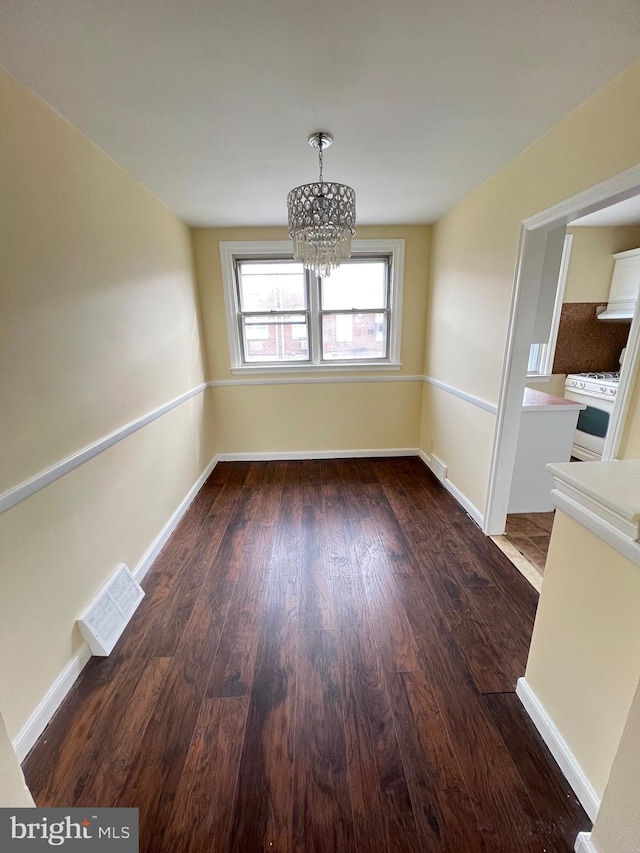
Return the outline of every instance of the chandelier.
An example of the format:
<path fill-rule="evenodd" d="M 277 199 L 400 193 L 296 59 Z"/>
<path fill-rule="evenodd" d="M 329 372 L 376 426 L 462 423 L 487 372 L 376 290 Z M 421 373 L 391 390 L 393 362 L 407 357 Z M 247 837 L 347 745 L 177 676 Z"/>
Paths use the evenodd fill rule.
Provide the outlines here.
<path fill-rule="evenodd" d="M 351 186 L 325 181 L 323 175 L 323 151 L 333 143 L 333 137 L 324 131 L 310 135 L 308 143 L 318 150 L 319 164 L 319 178 L 317 182 L 299 186 L 290 191 L 287 198 L 289 234 L 293 241 L 293 254 L 295 259 L 302 262 L 305 268 L 311 270 L 318 276 L 329 276 L 331 269 L 339 266 L 342 261 L 351 256 L 351 240 L 355 233 L 355 193 Z"/>

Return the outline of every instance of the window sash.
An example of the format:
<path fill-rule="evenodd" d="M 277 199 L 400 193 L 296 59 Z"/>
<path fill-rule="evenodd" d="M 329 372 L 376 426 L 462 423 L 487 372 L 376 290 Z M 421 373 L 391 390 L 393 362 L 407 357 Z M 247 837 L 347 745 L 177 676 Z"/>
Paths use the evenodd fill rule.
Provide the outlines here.
<path fill-rule="evenodd" d="M 319 310 L 322 312 L 335 313 L 345 310 L 351 310 L 355 312 L 372 311 L 380 312 L 389 309 L 391 296 L 391 257 L 388 255 L 380 255 L 368 254 L 365 256 L 355 256 L 343 262 L 341 266 L 345 268 L 352 267 L 359 265 L 376 263 L 384 265 L 384 291 L 383 302 L 380 304 L 368 304 L 361 306 L 351 306 L 351 308 L 327 308 L 323 307 L 324 299 L 324 286 L 325 282 L 331 283 L 331 279 L 326 279 L 322 277 L 318 277 Z"/>
<path fill-rule="evenodd" d="M 349 310 L 338 310 L 334 311 L 324 310 L 319 311 L 319 323 L 321 363 L 328 363 L 335 364 L 336 362 L 349 363 L 364 363 L 375 360 L 380 361 L 384 361 L 389 360 L 390 337 L 389 333 L 390 319 L 390 309 L 353 309 Z M 353 317 L 361 315 L 382 315 L 383 319 L 383 326 L 384 354 L 380 355 L 362 356 L 342 359 L 329 357 L 325 354 L 324 328 L 325 328 L 324 318 L 331 316 L 351 316 Z"/>
<path fill-rule="evenodd" d="M 288 263 L 300 264 L 290 258 L 269 257 L 234 258 L 234 270 L 237 326 L 242 366 L 268 365 L 281 366 L 306 364 L 313 365 L 366 364 L 370 362 L 385 362 L 390 360 L 391 290 L 391 257 L 387 254 L 371 254 L 367 253 L 350 259 L 344 263 L 348 265 L 385 261 L 385 271 L 384 304 L 376 307 L 341 309 L 322 309 L 322 295 L 323 277 L 314 277 L 310 271 L 304 270 L 304 292 L 306 304 L 306 309 L 275 309 L 259 311 L 241 311 L 242 299 L 240 278 L 242 265 L 258 264 L 263 265 Z M 383 328 L 384 354 L 343 358 L 326 356 L 323 335 L 325 317 L 341 315 L 369 315 L 383 315 Z M 247 321 L 253 317 L 262 319 L 260 325 L 280 326 L 291 325 L 289 318 L 305 316 L 307 351 L 306 359 L 293 356 L 288 358 L 258 359 L 250 355 L 246 337 Z"/>
<path fill-rule="evenodd" d="M 249 365 L 262 364 L 274 364 L 278 365 L 310 363 L 311 340 L 309 311 L 274 311 L 270 312 L 238 312 L 238 331 L 242 354 L 243 364 Z M 306 336 L 296 337 L 291 336 L 292 340 L 300 343 L 305 340 L 307 344 L 305 355 L 292 355 L 283 358 L 263 359 L 251 355 L 246 332 L 251 325 L 245 321 L 252 318 L 259 318 L 261 322 L 255 325 L 273 327 L 276 331 L 276 346 L 281 348 L 284 356 L 286 327 L 305 326 Z M 304 322 L 293 322 L 297 318 L 304 318 Z M 270 341 L 270 333 L 266 339 Z"/>

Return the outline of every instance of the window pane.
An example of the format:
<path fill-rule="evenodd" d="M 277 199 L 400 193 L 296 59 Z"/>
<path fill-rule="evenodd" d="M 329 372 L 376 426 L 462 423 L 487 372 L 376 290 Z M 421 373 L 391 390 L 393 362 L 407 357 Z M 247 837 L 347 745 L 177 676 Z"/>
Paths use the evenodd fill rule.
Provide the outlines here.
<path fill-rule="evenodd" d="M 322 332 L 323 360 L 374 359 L 387 358 L 387 332 L 386 313 L 355 313 L 346 315 L 336 314 L 324 314 L 322 320 Z"/>
<path fill-rule="evenodd" d="M 331 276 L 321 280 L 322 306 L 323 310 L 378 309 L 387 308 L 387 274 L 388 264 L 385 259 L 374 259 L 366 261 L 345 263 L 331 272 Z"/>
<path fill-rule="evenodd" d="M 308 360 L 308 329 L 305 315 L 259 315 L 242 318 L 243 329 L 244 359 L 245 363 L 266 362 L 279 362 Z"/>
<path fill-rule="evenodd" d="M 541 344 L 531 344 L 529 358 L 527 369 L 528 374 L 540 373 L 540 364 L 543 350 Z"/>
<path fill-rule="evenodd" d="M 238 276 L 240 307 L 242 311 L 301 310 L 306 309 L 306 292 L 303 268 L 299 263 L 281 261 L 254 263 L 241 261 L 238 265 Z"/>

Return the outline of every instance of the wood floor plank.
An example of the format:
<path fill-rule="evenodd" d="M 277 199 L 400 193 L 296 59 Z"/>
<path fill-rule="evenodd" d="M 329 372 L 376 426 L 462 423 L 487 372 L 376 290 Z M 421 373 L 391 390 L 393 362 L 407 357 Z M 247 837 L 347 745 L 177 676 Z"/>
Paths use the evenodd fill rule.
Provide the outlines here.
<path fill-rule="evenodd" d="M 378 484 L 379 480 L 373 467 L 371 458 L 362 457 L 358 457 L 353 460 L 359 479 L 362 484 Z"/>
<path fill-rule="evenodd" d="M 140 808 L 140 833 L 142 853 L 155 853 L 154 840 L 157 828 L 164 830 L 170 817 L 173 802 L 180 780 L 229 606 L 234 584 L 214 577 L 203 587 L 145 732 L 139 743 L 138 750 L 132 764 L 132 769 L 114 804 Z"/>
<path fill-rule="evenodd" d="M 313 490 L 306 488 L 304 492 L 303 519 L 303 549 L 304 571 L 300 578 L 300 627 L 307 630 L 333 630 L 336 626 L 330 571 L 326 554 L 327 548 L 323 542 L 324 530 L 327 523 L 319 487 Z M 316 503 L 311 497 L 315 491 Z"/>
<path fill-rule="evenodd" d="M 297 480 L 284 486 L 281 495 L 279 515 L 277 521 L 275 534 L 269 561 L 268 580 L 286 579 L 293 580 L 299 580 L 303 572 L 305 542 L 303 510 L 303 484 Z"/>
<path fill-rule="evenodd" d="M 324 564 L 330 577 L 342 577 L 359 575 L 359 569 L 350 547 L 350 541 L 352 537 L 342 486 L 336 469 L 335 479 L 321 485 L 320 494 L 323 510 L 324 527 L 321 548 Z"/>
<path fill-rule="evenodd" d="M 336 632 L 320 631 L 309 631 L 300 633 L 297 673 L 297 697 L 295 723 L 294 762 L 293 849 L 299 853 L 325 853 L 329 851 L 355 853 L 356 849 L 351 804 L 344 726 L 344 707 L 340 681 Z"/>
<path fill-rule="evenodd" d="M 443 553 L 436 553 L 432 551 L 424 555 L 423 570 L 442 573 L 446 578 L 451 577 L 460 588 L 482 588 L 498 590 L 494 581 L 481 562 L 473 558 L 459 546 L 453 551 L 448 550 Z"/>
<path fill-rule="evenodd" d="M 377 652 L 369 619 L 364 582 L 360 577 L 334 578 L 339 628 L 339 657 L 345 708 L 346 737 L 353 818 L 358 851 L 365 853 L 409 853 L 422 851 L 424 847 L 418 834 L 393 718 L 382 663 Z"/>
<path fill-rule="evenodd" d="M 73 806 L 91 806 L 108 800 L 111 790 L 123 788 L 138 749 L 139 744 L 149 722 L 172 662 L 171 658 L 152 658 L 146 661 L 140 672 L 137 665 L 131 672 L 132 690 L 127 690 L 125 681 L 122 689 L 114 693 L 102 711 L 100 728 L 85 748 L 89 761 L 86 774 L 78 773 L 78 781 L 82 780 L 82 789 L 77 783 Z"/>
<path fill-rule="evenodd" d="M 151 603 L 150 611 L 156 611 L 147 614 L 149 625 L 142 640 L 134 651 L 137 655 L 165 657 L 175 654 L 192 613 L 204 580 L 211 570 L 233 508 L 227 505 L 226 511 L 219 509 L 205 518 L 186 560 L 174 576 L 168 576 Z"/>
<path fill-rule="evenodd" d="M 294 726 L 296 691 L 296 666 L 298 631 L 298 595 L 297 582 L 289 580 L 276 580 L 268 582 L 255 674 L 252 687 L 230 837 L 230 850 L 271 850 L 286 853 L 292 850 Z"/>
<path fill-rule="evenodd" d="M 247 713 L 248 697 L 205 699 L 200 711 L 166 828 L 155 835 L 156 850 L 185 851 L 192 853 L 222 853 L 228 849 L 228 839 L 232 821 L 234 794 Z"/>
<path fill-rule="evenodd" d="M 389 556 L 384 544 L 379 535 L 379 529 L 373 519 L 361 519 L 359 529 L 363 540 L 358 555 L 366 596 L 367 605 L 376 645 L 379 651 L 384 669 L 389 672 L 404 671 L 415 671 L 421 669 L 420 654 L 415 639 L 413 629 L 406 615 L 394 577 L 395 562 Z"/>
<path fill-rule="evenodd" d="M 484 536 L 475 524 L 463 523 L 454 523 L 454 529 L 469 558 L 480 565 L 495 586 L 504 593 L 507 608 L 514 620 L 519 624 L 524 635 L 530 637 L 533 627 L 538 600 L 538 594 L 524 577 L 518 571 L 514 571 L 511 563 L 490 538 Z"/>
<path fill-rule="evenodd" d="M 268 559 L 274 536 L 273 528 L 253 523 L 248 529 L 246 539 L 241 549 L 243 557 L 242 574 L 235 586 L 207 689 L 207 696 L 214 697 L 249 695 L 252 683 L 258 644 L 258 633 L 262 615 L 268 571 Z"/>
<path fill-rule="evenodd" d="M 185 853 L 209 853 L 213 850 L 222 853 L 228 849 L 228 841 L 233 809 L 233 800 L 247 712 L 248 697 L 237 697 L 229 699 L 205 699 L 200 710 L 169 819 L 163 832 L 155 835 L 154 842 L 159 850 L 173 850 Z"/>
<path fill-rule="evenodd" d="M 483 853 L 487 850 L 466 785 L 434 695 L 423 672 L 397 673 L 389 678 L 392 705 L 416 818 L 419 824 L 423 842 L 423 850 L 446 853 Z"/>
<path fill-rule="evenodd" d="M 411 541 L 423 544 L 430 542 L 432 535 L 429 519 L 425 518 L 422 513 L 416 511 L 410 495 L 407 489 L 392 480 L 383 481 L 382 486 L 385 497 L 405 536 L 410 536 Z"/>
<path fill-rule="evenodd" d="M 515 690 L 517 680 L 525 671 L 528 652 L 527 638 L 519 631 L 499 629 L 500 624 L 505 621 L 504 614 L 509 604 L 493 585 L 472 586 L 459 584 L 455 572 L 460 570 L 463 561 L 459 559 L 454 561 L 440 555 L 432 556 L 432 561 L 429 581 L 437 591 L 441 611 L 464 658 L 479 693 L 506 692 Z M 434 560 L 439 561 L 438 570 L 434 570 Z M 470 572 L 463 572 L 463 577 L 468 576 Z"/>
<path fill-rule="evenodd" d="M 393 573 L 404 574 L 419 574 L 418 562 L 406 536 L 388 500 L 383 488 L 377 487 L 369 487 L 369 493 L 370 517 L 374 519 L 375 537 L 382 547 L 390 563 Z M 374 530 L 369 527 L 369 535 L 374 538 Z"/>

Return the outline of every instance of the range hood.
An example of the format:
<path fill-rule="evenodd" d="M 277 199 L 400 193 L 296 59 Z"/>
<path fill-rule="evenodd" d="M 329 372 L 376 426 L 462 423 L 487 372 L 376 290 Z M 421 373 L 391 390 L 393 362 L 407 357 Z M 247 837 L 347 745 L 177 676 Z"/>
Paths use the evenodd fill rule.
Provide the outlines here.
<path fill-rule="evenodd" d="M 601 312 L 598 308 L 597 319 L 601 321 L 618 322 L 627 322 L 633 319 L 640 288 L 640 248 L 618 253 L 612 256 L 614 260 L 614 268 L 607 305 Z"/>

